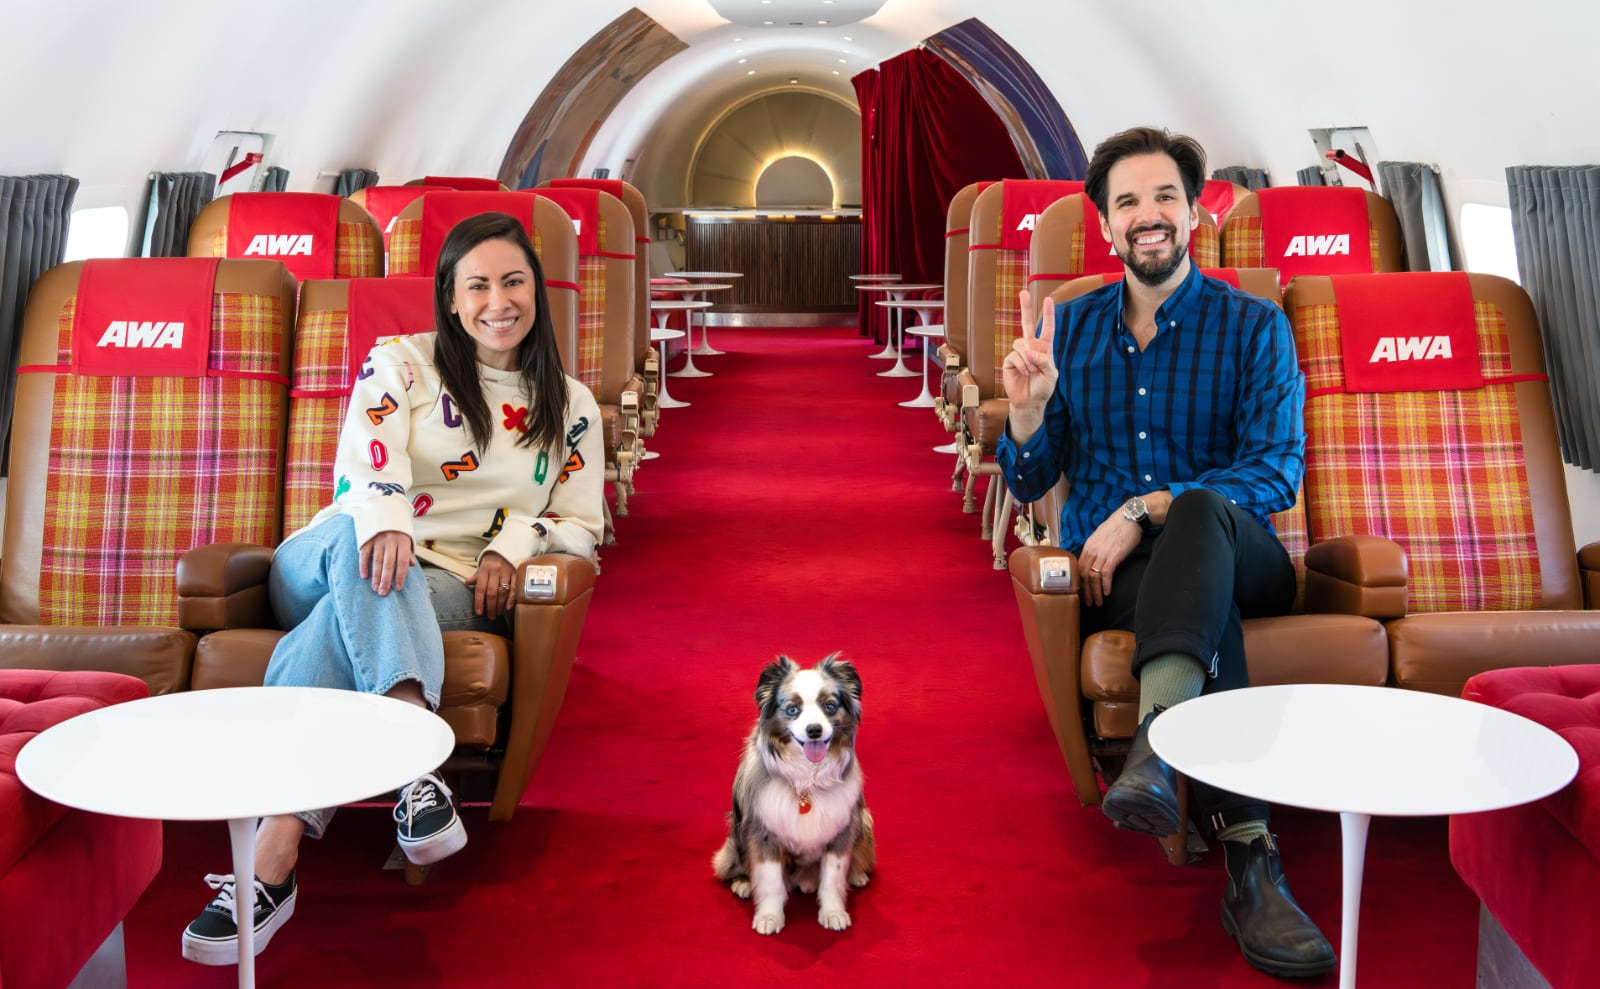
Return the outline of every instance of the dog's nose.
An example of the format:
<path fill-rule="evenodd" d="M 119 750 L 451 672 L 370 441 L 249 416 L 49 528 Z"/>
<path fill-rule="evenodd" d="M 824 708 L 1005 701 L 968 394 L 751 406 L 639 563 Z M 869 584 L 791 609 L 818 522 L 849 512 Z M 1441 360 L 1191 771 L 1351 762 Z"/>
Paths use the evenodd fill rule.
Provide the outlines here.
<path fill-rule="evenodd" d="M 806 734 L 809 739 L 815 740 L 820 738 L 823 730 L 820 725 L 813 724 L 806 727 Z"/>

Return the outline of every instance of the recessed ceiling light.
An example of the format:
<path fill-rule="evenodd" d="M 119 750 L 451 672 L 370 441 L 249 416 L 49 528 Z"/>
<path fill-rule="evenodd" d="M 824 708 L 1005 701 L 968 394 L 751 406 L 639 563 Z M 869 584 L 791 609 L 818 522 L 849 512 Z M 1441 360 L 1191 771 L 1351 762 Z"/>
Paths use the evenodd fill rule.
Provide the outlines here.
<path fill-rule="evenodd" d="M 820 25 L 826 25 L 830 22 L 825 19 L 816 21 Z"/>
<path fill-rule="evenodd" d="M 756 71 L 752 69 L 747 71 L 747 75 L 754 75 Z"/>
<path fill-rule="evenodd" d="M 841 58 L 838 60 L 841 64 L 845 64 L 847 63 L 847 59 Z"/>
<path fill-rule="evenodd" d="M 844 36 L 843 40 L 847 41 L 848 42 L 854 40 L 849 36 Z"/>
<path fill-rule="evenodd" d="M 791 78 L 788 80 L 790 84 L 798 84 L 799 81 L 798 78 Z"/>
<path fill-rule="evenodd" d="M 774 24 L 774 21 L 770 20 L 765 20 L 762 24 L 769 26 Z"/>
<path fill-rule="evenodd" d="M 832 70 L 832 74 L 836 76 L 840 74 L 839 70 Z"/>
<path fill-rule="evenodd" d="M 743 64 L 747 63 L 748 59 L 746 58 L 741 58 L 737 60 L 739 64 Z"/>

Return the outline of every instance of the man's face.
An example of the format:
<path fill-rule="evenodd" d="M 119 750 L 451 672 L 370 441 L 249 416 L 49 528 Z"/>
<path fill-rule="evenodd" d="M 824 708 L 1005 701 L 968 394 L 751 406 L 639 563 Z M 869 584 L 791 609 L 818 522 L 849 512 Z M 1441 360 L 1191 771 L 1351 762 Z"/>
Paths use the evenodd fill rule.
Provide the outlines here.
<path fill-rule="evenodd" d="M 1188 203 L 1177 163 L 1163 152 L 1126 157 L 1115 164 L 1107 175 L 1107 212 L 1101 216 L 1102 233 L 1111 243 L 1130 273 L 1146 286 L 1159 286 L 1185 274 L 1191 233 L 1199 221 L 1195 207 Z"/>

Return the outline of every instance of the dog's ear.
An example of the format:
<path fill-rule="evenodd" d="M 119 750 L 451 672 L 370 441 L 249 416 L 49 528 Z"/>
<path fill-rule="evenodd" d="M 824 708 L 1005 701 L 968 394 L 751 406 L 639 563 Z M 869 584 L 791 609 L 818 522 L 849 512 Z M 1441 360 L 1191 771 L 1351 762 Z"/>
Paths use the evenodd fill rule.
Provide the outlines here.
<path fill-rule="evenodd" d="M 775 711 L 778 691 L 783 681 L 798 667 L 790 658 L 780 655 L 776 660 L 765 667 L 758 680 L 758 685 L 754 695 L 758 707 L 763 717 L 769 716 Z"/>
<path fill-rule="evenodd" d="M 819 665 L 822 670 L 844 684 L 846 691 L 853 702 L 858 706 L 862 695 L 862 680 L 850 661 L 839 658 L 841 654 L 836 652 L 825 658 Z"/>

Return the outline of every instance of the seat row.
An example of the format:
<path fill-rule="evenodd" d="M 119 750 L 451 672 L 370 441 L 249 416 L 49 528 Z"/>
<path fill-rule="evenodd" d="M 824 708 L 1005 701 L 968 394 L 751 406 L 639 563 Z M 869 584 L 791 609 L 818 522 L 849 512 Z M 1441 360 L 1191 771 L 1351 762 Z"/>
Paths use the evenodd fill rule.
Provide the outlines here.
<path fill-rule="evenodd" d="M 355 370 L 376 339 L 433 327 L 430 278 L 360 278 L 296 282 L 276 260 L 189 258 L 75 262 L 50 270 L 33 286 L 24 320 L 0 585 L 0 664 L 10 667 L 113 670 L 140 676 L 156 692 L 260 683 L 277 632 L 264 587 L 274 545 L 331 500 L 333 452 Z M 553 554 L 523 564 L 510 639 L 475 633 L 445 633 L 446 671 L 440 713 L 454 729 L 459 749 L 449 768 L 468 770 L 466 799 L 492 799 L 491 818 L 509 818 L 529 779 L 560 705 L 597 571 L 592 562 Z M 582 291 L 575 224 L 551 198 L 506 192 L 527 217 L 551 283 L 551 312 L 569 375 L 581 356 Z M 630 300 L 631 270 L 620 297 Z"/>

